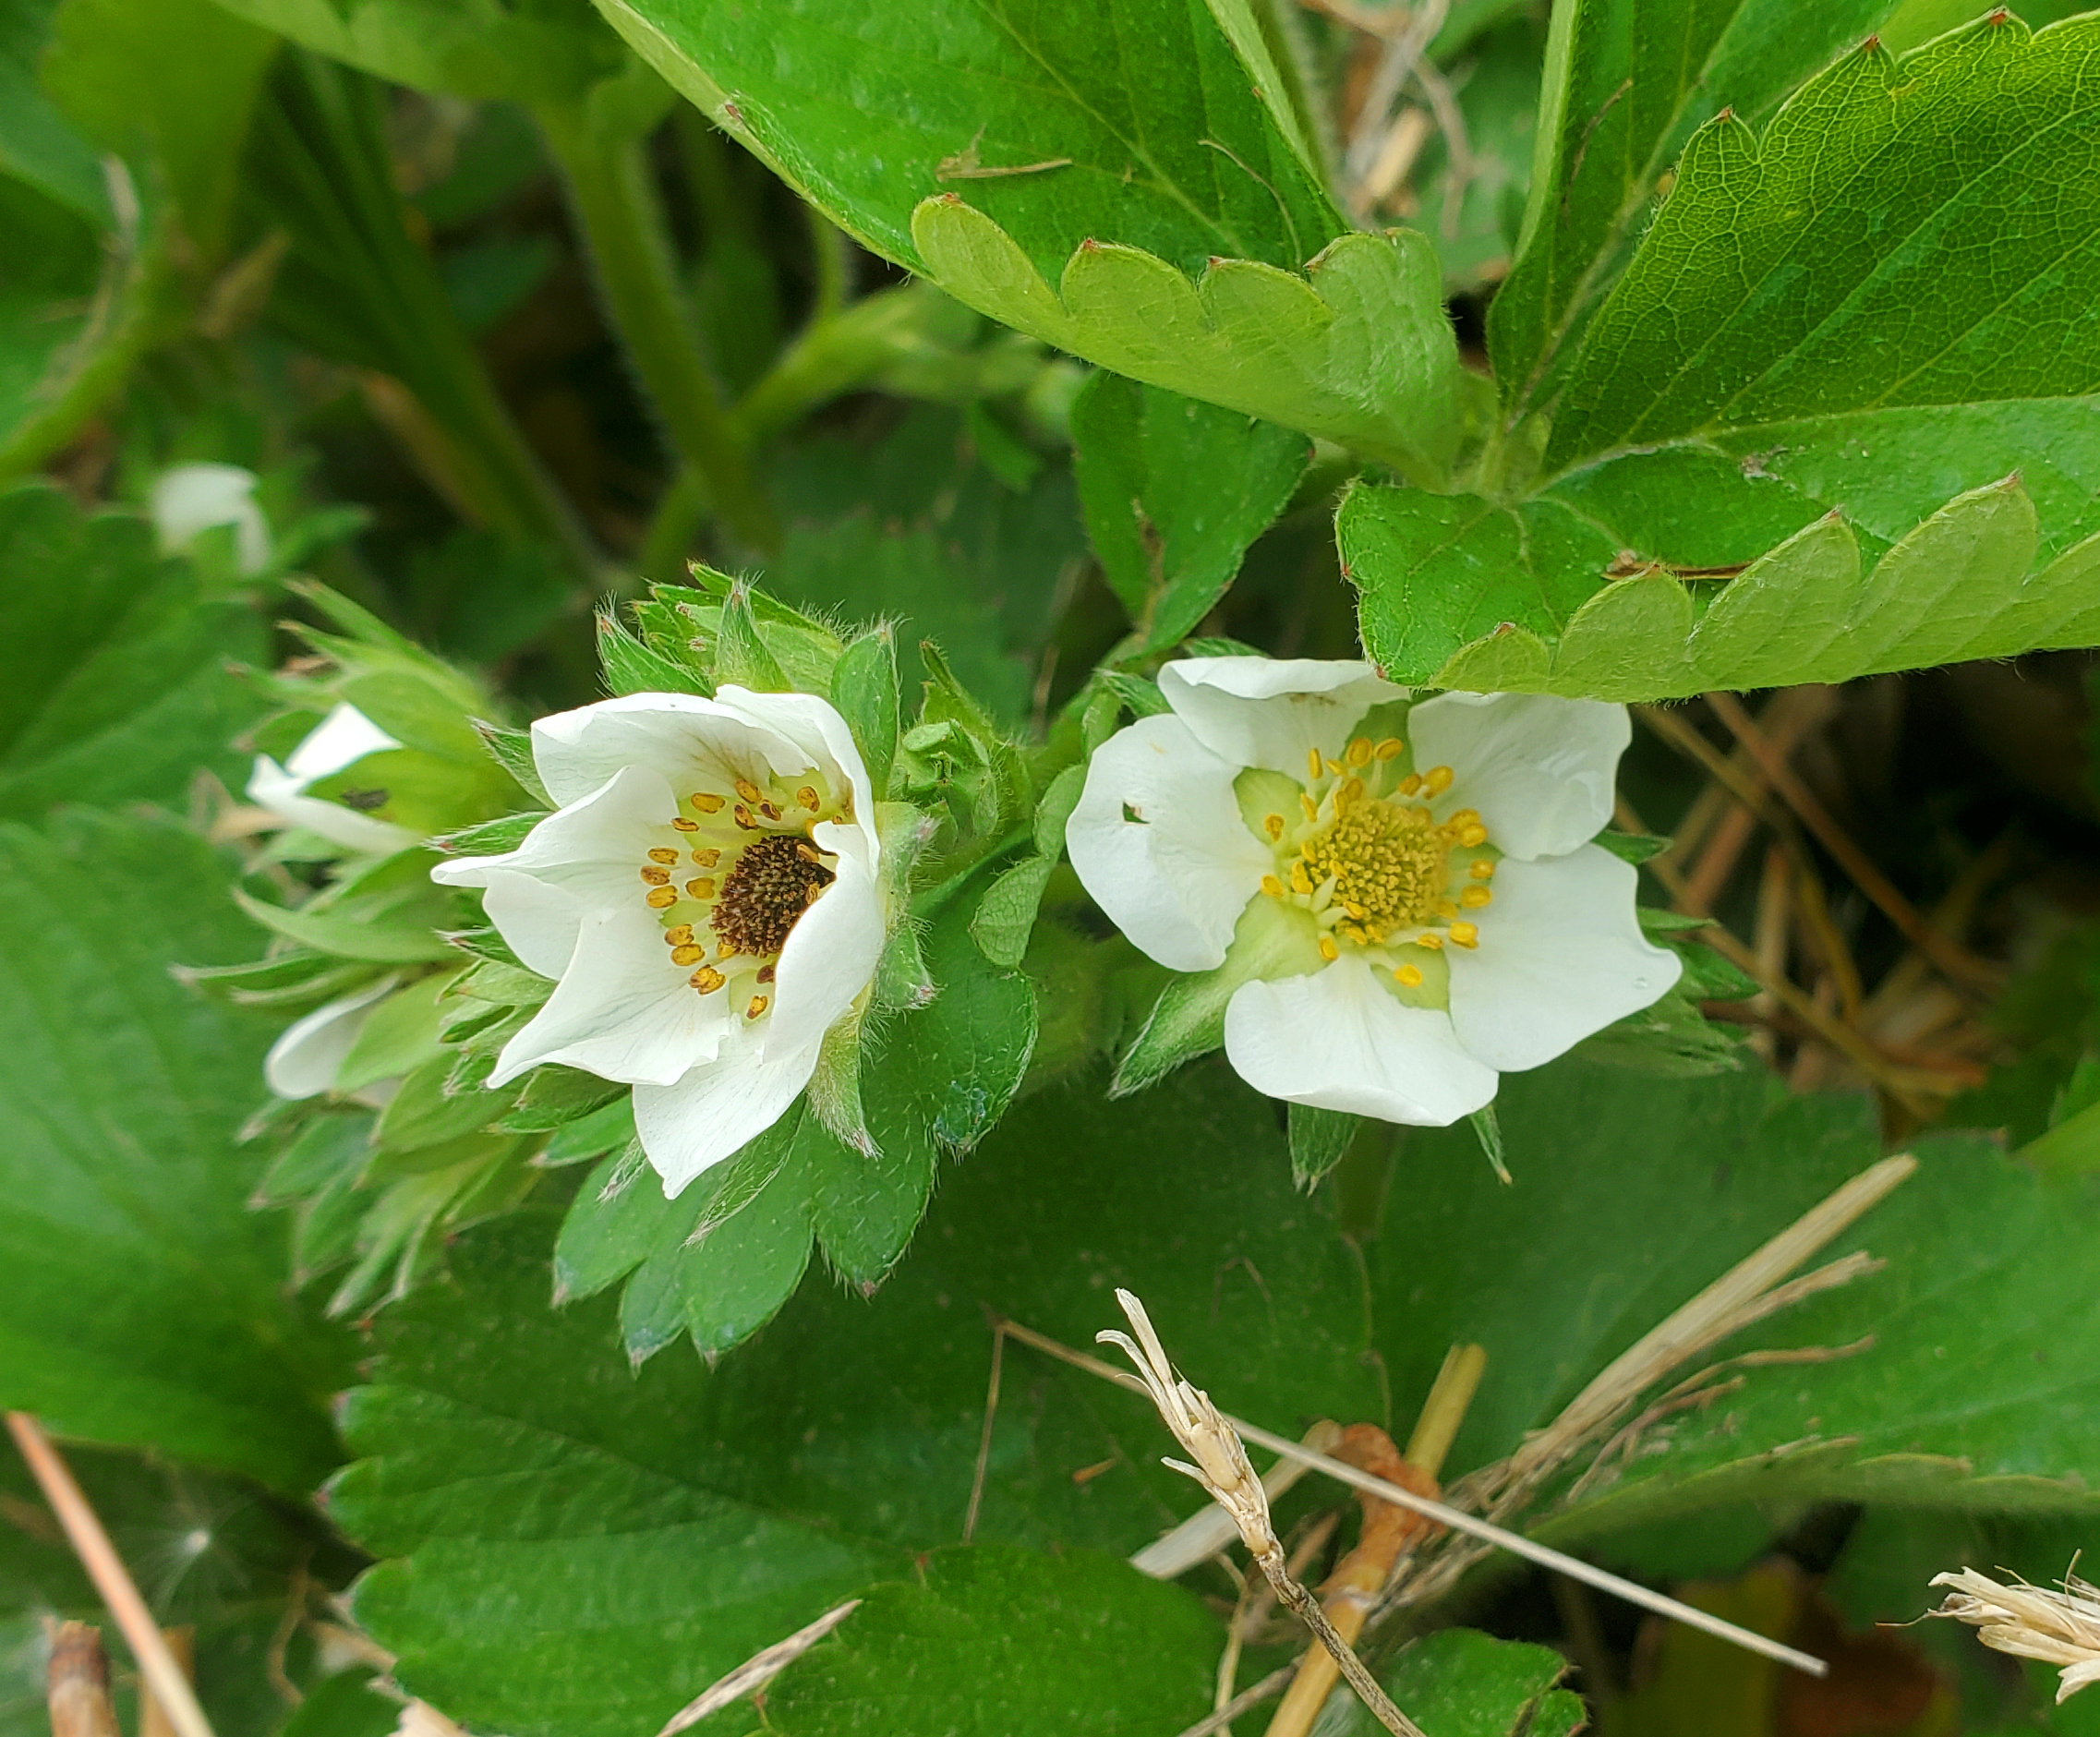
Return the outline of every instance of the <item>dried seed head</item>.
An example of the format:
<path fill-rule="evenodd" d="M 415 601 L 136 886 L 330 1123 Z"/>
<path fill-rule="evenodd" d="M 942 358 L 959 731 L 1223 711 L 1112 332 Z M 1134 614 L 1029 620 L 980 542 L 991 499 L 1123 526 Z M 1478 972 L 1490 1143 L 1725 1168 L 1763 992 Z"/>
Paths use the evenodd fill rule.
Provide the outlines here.
<path fill-rule="evenodd" d="M 2100 1681 L 2100 1590 L 2068 1573 L 2059 1591 L 2019 1582 L 2004 1586 L 1970 1568 L 1937 1574 L 1930 1585 L 1950 1588 L 1942 1604 L 1928 1614 L 1953 1618 L 1977 1628 L 1983 1644 L 1996 1650 L 2061 1667 L 2058 1704 L 2079 1689 Z"/>

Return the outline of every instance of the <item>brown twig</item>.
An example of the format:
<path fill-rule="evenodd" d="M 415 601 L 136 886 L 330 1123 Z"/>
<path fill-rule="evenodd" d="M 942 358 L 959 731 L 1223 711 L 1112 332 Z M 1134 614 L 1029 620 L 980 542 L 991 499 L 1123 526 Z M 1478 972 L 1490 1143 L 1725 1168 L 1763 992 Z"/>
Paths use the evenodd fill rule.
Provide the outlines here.
<path fill-rule="evenodd" d="M 1287 1665 L 1279 1668 L 1203 1719 L 1178 1733 L 1177 1737 L 1209 1737 L 1224 1729 L 1234 1718 L 1278 1694 L 1290 1679 L 1294 1667 Z"/>
<path fill-rule="evenodd" d="M 66 1464 L 34 1417 L 23 1412 L 9 1411 L 6 1422 L 20 1452 L 132 1652 L 149 1693 L 163 1706 L 178 1737 L 214 1737 L 192 1688 L 101 1523 Z"/>
<path fill-rule="evenodd" d="M 767 1647 L 716 1681 L 664 1724 L 656 1737 L 673 1737 L 702 1719 L 760 1689 L 843 1622 L 863 1602 L 855 1598 L 831 1609 L 803 1628 L 780 1641 Z"/>

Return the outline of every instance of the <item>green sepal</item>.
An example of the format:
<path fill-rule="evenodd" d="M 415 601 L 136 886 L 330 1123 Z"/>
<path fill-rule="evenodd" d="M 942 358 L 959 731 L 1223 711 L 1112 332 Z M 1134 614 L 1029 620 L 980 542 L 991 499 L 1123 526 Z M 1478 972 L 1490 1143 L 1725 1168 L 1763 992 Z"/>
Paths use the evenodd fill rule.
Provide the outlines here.
<path fill-rule="evenodd" d="M 1670 838 L 1652 835 L 1623 833 L 1608 829 L 1595 836 L 1593 842 L 1623 861 L 1638 865 L 1669 850 L 1672 842 Z"/>
<path fill-rule="evenodd" d="M 874 983 L 873 1005 L 882 1010 L 907 1010 L 925 1007 L 938 994 L 921 947 L 916 923 L 906 922 L 889 936 L 877 967 Z"/>
<path fill-rule="evenodd" d="M 441 1041 L 445 1015 L 440 999 L 466 968 L 460 967 L 441 975 L 418 978 L 399 988 L 371 1008 L 337 1072 L 332 1090 L 349 1094 L 387 1080 L 404 1077 L 444 1054 Z"/>
<path fill-rule="evenodd" d="M 603 611 L 597 618 L 597 650 L 607 687 L 615 696 L 642 693 L 706 693 L 706 685 L 686 664 L 665 655 L 622 627 L 611 611 Z"/>
<path fill-rule="evenodd" d="M 1662 1078 L 1690 1077 L 1734 1071 L 1742 1068 L 1749 1053 L 1733 1029 L 1706 1019 L 1686 983 L 1680 983 L 1646 1008 L 1627 1016 L 1585 1040 L 1576 1051 L 1583 1058 Z"/>
<path fill-rule="evenodd" d="M 537 772 L 529 733 L 475 718 L 470 721 L 486 752 L 527 793 L 551 809 L 555 806 Z"/>
<path fill-rule="evenodd" d="M 382 1110 L 372 1135 L 376 1145 L 389 1153 L 422 1153 L 486 1128 L 506 1107 L 504 1096 L 480 1091 L 462 1092 L 454 1090 L 453 1069 L 462 1058 L 450 1051 L 430 1057 L 405 1076 L 400 1089 Z M 466 1057 L 469 1062 L 482 1062 L 482 1057 Z"/>
<path fill-rule="evenodd" d="M 521 847 L 528 834 L 548 815 L 543 812 L 503 816 L 431 838 L 429 845 L 448 856 L 477 856 L 506 854 Z"/>
<path fill-rule="evenodd" d="M 1142 1028 L 1119 1061 L 1109 1090 L 1112 1096 L 1125 1096 L 1151 1085 L 1185 1062 L 1222 1046 L 1225 1008 L 1233 995 L 1245 983 L 1267 976 L 1287 975 L 1305 970 L 1311 950 L 1309 932 L 1275 901 L 1257 896 L 1241 915 L 1224 964 L 1209 971 L 1174 975 L 1160 995 Z"/>
<path fill-rule="evenodd" d="M 718 683 L 734 683 L 754 692 L 778 693 L 791 691 L 794 684 L 761 635 L 751 607 L 752 588 L 742 581 L 733 582 L 721 601 L 715 653 L 715 673 Z"/>
<path fill-rule="evenodd" d="M 1171 709 L 1156 682 L 1148 678 L 1118 670 L 1104 669 L 1097 672 L 1097 679 L 1134 718 L 1141 718 L 1164 714 Z"/>
<path fill-rule="evenodd" d="M 237 887 L 232 889 L 235 901 L 255 922 L 301 945 L 339 957 L 375 963 L 404 963 L 433 961 L 450 957 L 453 948 L 429 928 L 386 923 L 380 912 L 368 912 L 354 904 L 332 909 L 290 909 L 270 905 Z"/>
<path fill-rule="evenodd" d="M 1507 1166 L 1503 1139 L 1492 1101 L 1471 1113 L 1467 1119 L 1485 1156 L 1499 1180 L 1505 1185 L 1513 1184 L 1514 1179 Z"/>
<path fill-rule="evenodd" d="M 1025 957 L 1044 893 L 1057 864 L 1055 856 L 1034 855 L 1004 870 L 984 892 L 971 921 L 970 933 L 980 950 L 991 962 L 1008 969 L 1018 967 Z"/>
<path fill-rule="evenodd" d="M 1294 1179 L 1301 1188 L 1310 1188 L 1339 1163 L 1366 1119 L 1357 1115 L 1291 1102 L 1286 1106 L 1288 1141 Z"/>
<path fill-rule="evenodd" d="M 863 1157 L 873 1158 L 876 1152 L 875 1142 L 868 1129 L 861 1092 L 863 1016 L 858 1010 L 831 1026 L 823 1038 L 816 1067 L 807 1089 L 808 1109 L 821 1126 L 844 1145 Z"/>
<path fill-rule="evenodd" d="M 629 1088 L 577 1068 L 557 1064 L 546 1064 L 533 1069 L 523 1080 L 514 1103 L 493 1125 L 506 1131 L 527 1133 L 554 1131 L 577 1122 L 628 1097 Z"/>
<path fill-rule="evenodd" d="M 883 622 L 846 645 L 831 673 L 831 701 L 847 723 L 861 752 L 874 793 L 879 798 L 887 794 L 896 757 L 900 718 L 899 684 L 893 630 Z"/>

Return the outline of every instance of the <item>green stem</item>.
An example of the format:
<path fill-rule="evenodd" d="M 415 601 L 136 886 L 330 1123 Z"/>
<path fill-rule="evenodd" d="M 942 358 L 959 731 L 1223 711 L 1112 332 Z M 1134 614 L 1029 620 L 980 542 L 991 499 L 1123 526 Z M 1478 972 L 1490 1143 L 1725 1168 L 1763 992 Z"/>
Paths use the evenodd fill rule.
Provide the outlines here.
<path fill-rule="evenodd" d="M 535 109 L 540 129 L 561 172 L 607 312 L 672 445 L 706 490 L 718 517 L 743 541 L 762 550 L 778 541 L 777 525 L 754 482 L 742 429 L 729 412 L 702 352 L 680 282 L 663 213 L 640 139 L 594 127 L 583 107 L 545 103 Z"/>

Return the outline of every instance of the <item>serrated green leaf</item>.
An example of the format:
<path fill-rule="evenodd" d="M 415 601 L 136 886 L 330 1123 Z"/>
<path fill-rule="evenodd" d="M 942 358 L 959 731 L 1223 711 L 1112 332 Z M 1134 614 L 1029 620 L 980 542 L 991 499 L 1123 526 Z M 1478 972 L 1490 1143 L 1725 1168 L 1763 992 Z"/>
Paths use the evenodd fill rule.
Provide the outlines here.
<path fill-rule="evenodd" d="M 2100 387 L 2100 343 L 2090 330 L 2100 259 L 2092 243 L 2100 196 L 2100 134 L 2086 70 L 2100 42 L 2100 19 L 2072 19 L 2036 35 L 2002 12 L 1897 61 L 1873 44 L 1849 54 L 1789 99 L 1760 139 L 1732 117 L 1714 120 L 1692 138 L 1672 190 L 1627 271 L 1587 330 L 1554 416 L 1547 460 L 1553 467 L 1619 447 L 1877 408 L 2078 396 Z M 1951 250 L 1971 265 L 1949 271 Z"/>
<path fill-rule="evenodd" d="M 1773 1346 L 1859 1346 L 1853 1352 L 1756 1373 L 1709 1410 L 1673 1417 L 1670 1429 L 1611 1467 L 1569 1508 L 1527 1529 L 1561 1541 L 1736 1500 L 1893 1500 L 1930 1506 L 2092 1512 L 2095 1499 L 2077 1471 L 2094 1453 L 2087 1341 L 2100 1335 L 2079 1283 L 2094 1233 L 2072 1187 L 2046 1185 L 1983 1143 L 1946 1138 L 1919 1144 L 1920 1172 L 1818 1259 L 1867 1248 L 1887 1265 L 1737 1336 L 1725 1354 Z M 1464 1130 L 1409 1133 L 1396 1163 L 1408 1186 L 1395 1192 L 1378 1247 L 1381 1335 L 1397 1392 L 1426 1391 L 1444 1345 L 1458 1340 L 1485 1345 L 1489 1369 L 1448 1462 L 1454 1473 L 1510 1453 L 1619 1351 L 1879 1153 L 1870 1116 L 1833 1099 L 1791 1099 L 1754 1074 L 1628 1083 L 1573 1060 L 1505 1080 L 1497 1104 L 1516 1185 L 1496 1183 Z M 2011 1273 L 2061 1274 L 2060 1283 L 2008 1285 Z M 1668 1226 L 1668 1235 L 1627 1234 L 1627 1225 Z"/>
<path fill-rule="evenodd" d="M 564 1216 L 554 1251 L 555 1301 L 592 1297 L 634 1271 L 647 1257 L 667 1211 L 660 1185 L 637 1140 L 604 1157 L 586 1177 Z"/>
<path fill-rule="evenodd" d="M 1311 456 L 1306 442 L 1287 430 L 1113 375 L 1096 372 L 1071 408 L 1076 477 L 1090 535 L 1104 573 L 1136 627 L 1133 659 L 1177 644 L 1203 620 L 1229 586 L 1247 549 L 1287 503 Z"/>
<path fill-rule="evenodd" d="M 1666 0 L 1632 15 L 1616 0 L 1576 0 L 1553 10 L 1528 198 L 1513 268 L 1490 308 L 1490 348 L 1505 403 L 1522 406 L 1609 285 L 1664 175 L 1695 127 L 1725 108 L 1754 120 L 1768 113 L 1799 80 L 1872 29 L 1888 8 L 1885 0 L 1841 0 L 1806 11 L 1786 0 Z"/>
<path fill-rule="evenodd" d="M 165 820 L 80 814 L 44 838 L 18 828 L 0 834 L 8 894 L 0 910 L 0 1245 L 9 1276 L 0 1324 L 0 1404 L 38 1413 L 54 1431 L 90 1441 L 148 1445 L 176 1459 L 241 1470 L 287 1492 L 301 1493 L 335 1461 L 327 1397 L 348 1373 L 350 1345 L 283 1294 L 282 1228 L 247 1206 L 266 1157 L 234 1144 L 237 1123 L 261 1092 L 259 1063 L 276 1022 L 202 999 L 167 973 L 175 960 L 230 959 L 253 947 L 253 932 L 224 900 L 224 868 L 203 843 Z M 92 891 L 106 864 L 144 851 L 152 864 L 153 921 L 115 924 Z"/>
<path fill-rule="evenodd" d="M 912 235 L 933 274 L 951 295 L 1003 322 L 1105 368 L 1161 388 L 1353 447 L 1422 482 L 1439 482 L 1447 471 L 1457 440 L 1455 343 L 1441 304 L 1441 273 L 1430 244 L 1408 230 L 1343 236 L 1306 262 L 1304 277 L 1259 259 L 1214 258 L 1194 283 L 1174 264 L 1135 247 L 1089 240 L 1065 260 L 1055 290 L 1018 243 L 984 212 L 948 195 L 926 200 L 912 217 Z"/>
<path fill-rule="evenodd" d="M 1087 1731 L 1108 1737 L 1152 1737 L 1193 1724 L 1209 1710 L 1216 1648 L 1215 1623 L 1193 1593 L 1150 1579 L 1114 1557 L 1081 1551 L 1054 1557 L 1010 1548 L 953 1548 L 932 1554 L 911 1584 L 875 1586 L 832 1641 L 809 1654 L 767 1696 L 767 1721 L 787 1737 L 900 1737 L 935 1729 L 954 1737 L 1060 1737 L 1081 1708 Z M 908 1706 L 895 1693 L 899 1681 L 913 1684 Z"/>
<path fill-rule="evenodd" d="M 984 892 L 971 921 L 971 932 L 980 949 L 992 963 L 1010 969 L 1018 967 L 1025 955 L 1044 889 L 1057 864 L 1055 857 L 1032 856 L 1003 871 Z"/>
<path fill-rule="evenodd" d="M 356 1614 L 399 1658 L 399 1680 L 477 1729 L 609 1737 L 655 1729 L 716 1677 L 849 1597 L 910 1576 L 910 1555 L 959 1538 L 980 1439 L 991 1346 L 983 1306 L 1077 1345 L 1114 1318 L 1108 1287 L 1126 1284 L 1149 1298 L 1177 1358 L 1229 1409 L 1273 1417 L 1380 1416 L 1380 1385 L 1364 1355 L 1361 1264 L 1336 1238 L 1322 1201 L 1296 1194 L 1271 1107 L 1213 1065 L 1126 1106 L 1104 1105 L 1096 1082 L 1032 1097 L 942 1182 L 927 1225 L 873 1301 L 838 1285 L 806 1284 L 763 1332 L 714 1366 L 673 1353 L 629 1374 L 606 1298 L 546 1309 L 548 1217 L 535 1212 L 464 1236 L 451 1257 L 455 1285 L 416 1294 L 378 1319 L 378 1384 L 351 1397 L 345 1421 L 364 1461 L 333 1488 L 332 1516 L 388 1562 L 359 1587 Z M 1201 1499 L 1194 1486 L 1156 1464 L 1170 1443 L 1144 1402 L 1010 1345 L 976 1536 L 988 1543 L 1128 1554 Z M 1032 1596 L 984 1614 L 986 1644 L 1019 1646 L 1059 1609 Z M 1080 1487 L 1068 1474 L 1107 1457 L 1116 1467 Z M 1214 1663 L 1223 1626 L 1212 1617 L 1207 1660 Z"/>
<path fill-rule="evenodd" d="M 1237 256 L 1296 268 L 1344 230 L 1292 124 L 1263 100 L 1261 75 L 1242 62 L 1233 40 L 1251 48 L 1248 31 L 1220 27 L 1243 6 L 1193 6 L 1165 0 L 1120 0 L 1109 14 L 945 0 L 874 15 L 846 0 L 815 0 L 789 15 L 760 17 L 718 0 L 602 0 L 605 16 L 669 81 L 855 236 L 917 271 L 932 264 L 911 231 L 914 206 L 959 183 L 1046 272 L 1091 237 L 1142 248 L 1192 272 L 1213 255 Z"/>
<path fill-rule="evenodd" d="M 1550 1647 L 1499 1639 L 1475 1630 L 1452 1627 L 1412 1642 L 1379 1677 L 1396 1705 L 1431 1737 L 1542 1737 L 1577 1728 L 1566 1722 L 1569 1710 L 1581 1714 L 1580 1698 L 1554 1688 L 1570 1669 L 1567 1659 Z M 1330 1737 L 1371 1737 L 1383 1728 L 1345 1687 L 1322 1715 L 1321 1730 Z"/>
<path fill-rule="evenodd" d="M 264 708 L 225 666 L 261 657 L 264 638 L 254 611 L 243 604 L 206 599 L 189 565 L 158 557 L 149 525 L 127 514 L 82 515 L 62 491 L 39 483 L 0 492 L 0 565 L 10 576 L 0 604 L 0 815 L 36 817 L 59 802 L 115 803 L 145 800 L 179 807 L 197 771 L 209 767 L 237 787 L 246 764 L 225 745 Z"/>

